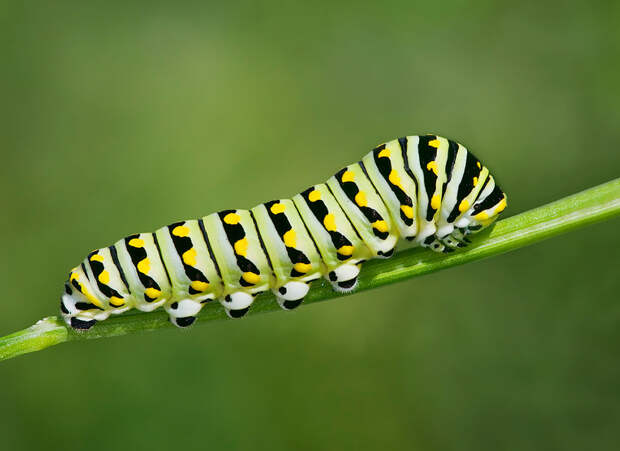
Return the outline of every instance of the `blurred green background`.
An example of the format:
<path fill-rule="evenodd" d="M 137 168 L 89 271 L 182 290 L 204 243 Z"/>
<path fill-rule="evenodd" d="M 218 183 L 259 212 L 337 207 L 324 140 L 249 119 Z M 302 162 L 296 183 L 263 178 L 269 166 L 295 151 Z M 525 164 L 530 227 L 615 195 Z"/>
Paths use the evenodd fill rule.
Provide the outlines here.
<path fill-rule="evenodd" d="M 322 180 L 382 142 L 402 135 L 434 132 L 459 140 L 489 165 L 509 197 L 509 216 L 619 176 L 620 172 L 620 59 L 619 2 L 436 2 L 432 5 L 387 0 L 379 2 L 316 2 L 283 5 L 279 2 L 11 2 L 0 5 L 0 51 L 2 58 L 0 277 L 0 335 L 8 334 L 55 312 L 66 272 L 90 250 L 137 231 L 150 231 L 170 222 L 289 195 Z M 616 449 L 620 436 L 619 223 L 616 219 L 509 254 L 362 294 L 301 309 L 194 328 L 68 344 L 0 364 L 0 439 L 3 449 L 262 449 L 417 449 L 421 450 L 538 449 Z"/>

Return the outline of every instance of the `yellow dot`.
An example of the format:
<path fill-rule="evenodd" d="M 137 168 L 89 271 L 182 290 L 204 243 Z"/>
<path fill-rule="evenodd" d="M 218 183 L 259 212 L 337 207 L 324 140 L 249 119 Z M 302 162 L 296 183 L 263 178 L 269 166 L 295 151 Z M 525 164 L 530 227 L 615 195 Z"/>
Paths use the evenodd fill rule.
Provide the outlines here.
<path fill-rule="evenodd" d="M 501 212 L 506 208 L 507 204 L 507 201 L 505 196 L 499 203 L 497 207 L 496 208 L 496 213 L 500 213 Z"/>
<path fill-rule="evenodd" d="M 70 281 L 77 280 L 79 280 L 79 277 L 77 273 L 73 272 L 72 272 L 70 276 Z"/>
<path fill-rule="evenodd" d="M 355 197 L 355 201 L 358 206 L 363 207 L 367 206 L 367 199 L 364 192 L 363 191 L 359 191 L 356 195 Z"/>
<path fill-rule="evenodd" d="M 311 264 L 299 263 L 295 263 L 293 266 L 293 267 L 297 272 L 302 273 L 306 273 L 310 271 L 311 269 Z"/>
<path fill-rule="evenodd" d="M 234 243 L 234 250 L 237 255 L 245 256 L 247 254 L 247 250 L 249 245 L 247 238 L 244 237 Z"/>
<path fill-rule="evenodd" d="M 379 152 L 378 157 L 379 158 L 390 157 L 390 150 L 386 148 Z"/>
<path fill-rule="evenodd" d="M 294 230 L 289 230 L 283 235 L 283 239 L 285 244 L 285 246 L 293 248 L 296 247 L 296 234 Z"/>
<path fill-rule="evenodd" d="M 440 141 L 438 139 L 434 139 L 434 140 L 429 141 L 428 145 L 432 147 L 438 148 L 440 144 Z"/>
<path fill-rule="evenodd" d="M 401 180 L 400 182 L 400 178 L 396 170 L 392 170 L 390 173 L 388 178 L 389 180 L 393 185 L 400 186 Z"/>
<path fill-rule="evenodd" d="M 104 261 L 104 257 L 98 254 L 94 254 L 96 255 L 92 255 L 90 259 L 92 261 L 102 262 Z"/>
<path fill-rule="evenodd" d="M 485 220 L 489 218 L 488 213 L 487 215 L 486 211 L 483 211 L 474 216 L 475 219 L 480 220 Z"/>
<path fill-rule="evenodd" d="M 110 276 L 108 271 L 106 270 L 105 270 L 101 272 L 98 277 L 99 282 L 103 283 L 104 284 L 108 284 L 110 280 Z"/>
<path fill-rule="evenodd" d="M 438 210 L 441 204 L 441 199 L 439 195 L 436 194 L 432 196 L 432 198 L 430 204 L 433 209 Z"/>
<path fill-rule="evenodd" d="M 334 214 L 330 213 L 325 216 L 323 223 L 325 227 L 328 231 L 336 231 L 336 224 Z"/>
<path fill-rule="evenodd" d="M 148 274 L 148 273 L 150 269 L 150 262 L 148 258 L 144 258 L 144 259 L 137 263 L 137 270 L 144 274 Z"/>
<path fill-rule="evenodd" d="M 354 174 L 352 171 L 348 170 L 344 172 L 341 178 L 342 183 L 347 182 L 353 182 L 354 180 Z"/>
<path fill-rule="evenodd" d="M 432 161 L 427 164 L 427 170 L 432 171 L 436 174 L 434 175 L 438 175 L 438 170 L 437 163 L 436 161 Z"/>
<path fill-rule="evenodd" d="M 345 246 L 341 246 L 337 251 L 339 254 L 347 256 L 351 256 L 353 254 L 354 248 L 353 246 L 349 245 L 343 245 Z"/>
<path fill-rule="evenodd" d="M 196 265 L 196 260 L 197 254 L 196 249 L 192 248 L 183 253 L 182 258 L 183 262 L 187 265 L 192 266 L 192 267 Z"/>
<path fill-rule="evenodd" d="M 242 274 L 242 278 L 248 283 L 253 284 L 257 284 L 261 279 L 260 275 L 257 274 L 252 272 L 245 272 Z"/>
<path fill-rule="evenodd" d="M 120 307 L 121 306 L 125 303 L 123 299 L 115 296 L 111 296 L 113 297 L 110 297 L 109 302 L 112 306 L 116 307 Z"/>
<path fill-rule="evenodd" d="M 147 288 L 144 293 L 146 294 L 146 296 L 153 300 L 158 298 L 160 296 L 161 292 L 161 291 L 154 288 Z"/>
<path fill-rule="evenodd" d="M 141 248 L 144 247 L 144 240 L 138 238 L 134 238 L 130 240 L 128 244 L 133 247 L 137 248 Z"/>
<path fill-rule="evenodd" d="M 190 231 L 188 227 L 184 226 L 178 226 L 173 229 L 172 234 L 179 237 L 186 237 L 189 235 Z"/>
<path fill-rule="evenodd" d="M 379 220 L 372 223 L 373 228 L 379 231 L 384 233 L 388 231 L 388 225 L 386 221 L 382 220 Z"/>
<path fill-rule="evenodd" d="M 481 164 L 478 160 L 477 162 L 477 166 L 480 170 L 481 166 Z"/>
<path fill-rule="evenodd" d="M 317 190 L 316 189 L 309 193 L 308 198 L 311 202 L 314 202 L 320 199 L 321 199 L 321 193 Z"/>
<path fill-rule="evenodd" d="M 473 177 L 473 185 L 475 186 L 478 182 L 478 177 Z"/>
<path fill-rule="evenodd" d="M 468 200 L 466 199 L 465 199 L 460 203 L 459 208 L 459 210 L 461 213 L 467 210 L 468 210 L 470 205 Z"/>
<path fill-rule="evenodd" d="M 201 281 L 192 281 L 190 285 L 193 290 L 197 291 L 202 292 L 206 291 L 209 287 L 209 284 L 205 282 Z"/>
<path fill-rule="evenodd" d="M 241 218 L 238 214 L 234 213 L 228 213 L 223 219 L 224 222 L 228 224 L 233 225 L 238 224 L 241 219 Z"/>
<path fill-rule="evenodd" d="M 284 212 L 285 210 L 285 205 L 281 203 L 276 203 L 272 205 L 270 209 L 273 214 L 279 214 Z"/>
<path fill-rule="evenodd" d="M 407 218 L 413 219 L 413 209 L 411 206 L 405 205 L 401 205 L 401 209 Z"/>

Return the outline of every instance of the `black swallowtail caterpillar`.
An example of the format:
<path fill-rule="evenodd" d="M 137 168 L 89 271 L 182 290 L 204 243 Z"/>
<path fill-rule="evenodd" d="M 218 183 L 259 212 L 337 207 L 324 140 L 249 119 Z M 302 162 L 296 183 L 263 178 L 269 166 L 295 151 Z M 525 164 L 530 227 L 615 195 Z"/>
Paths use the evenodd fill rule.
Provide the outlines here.
<path fill-rule="evenodd" d="M 491 224 L 506 207 L 506 197 L 485 166 L 462 145 L 435 135 L 403 137 L 378 146 L 359 161 L 339 171 L 325 183 L 315 185 L 289 199 L 272 200 L 248 210 L 225 210 L 194 220 L 181 221 L 161 228 L 155 232 L 131 235 L 108 247 L 92 251 L 82 263 L 71 271 L 60 301 L 63 318 L 75 329 L 88 329 L 111 314 L 118 314 L 133 308 L 150 312 L 162 306 L 179 328 L 191 325 L 204 304 L 218 299 L 232 318 L 244 316 L 258 293 L 272 289 L 281 307 L 290 311 L 301 303 L 312 281 L 324 276 L 338 292 L 347 292 L 355 288 L 362 263 L 370 258 L 390 258 L 399 239 L 403 238 L 438 252 L 452 252 L 470 242 L 466 236 Z"/>

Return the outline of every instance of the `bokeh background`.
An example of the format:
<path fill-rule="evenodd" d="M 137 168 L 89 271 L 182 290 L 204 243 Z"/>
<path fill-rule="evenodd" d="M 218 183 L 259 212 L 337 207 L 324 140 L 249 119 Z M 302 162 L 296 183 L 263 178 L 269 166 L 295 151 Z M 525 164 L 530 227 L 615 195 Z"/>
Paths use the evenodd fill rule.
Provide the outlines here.
<path fill-rule="evenodd" d="M 55 312 L 66 272 L 90 250 L 137 231 L 149 231 L 177 219 L 197 217 L 228 207 L 249 207 L 267 199 L 290 195 L 324 178 L 381 142 L 403 135 L 433 132 L 462 141 L 490 166 L 510 198 L 508 214 L 514 214 L 611 179 L 620 175 L 620 42 L 618 2 L 333 2 L 123 2 L 6 2 L 0 7 L 1 107 L 0 335 L 8 334 Z M 290 314 L 278 313 L 193 328 L 67 344 L 0 364 L 0 442 L 5 450 L 46 449 L 390 449 L 450 450 L 509 449 L 616 449 L 620 436 L 620 313 L 618 271 L 620 241 L 617 218 L 510 254 L 343 299 L 309 306 Z"/>

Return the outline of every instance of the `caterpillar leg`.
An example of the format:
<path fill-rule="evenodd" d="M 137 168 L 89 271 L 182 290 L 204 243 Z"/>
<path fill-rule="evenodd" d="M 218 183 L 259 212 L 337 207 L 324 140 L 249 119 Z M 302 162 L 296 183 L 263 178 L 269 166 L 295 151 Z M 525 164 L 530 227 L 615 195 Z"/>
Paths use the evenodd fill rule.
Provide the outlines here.
<path fill-rule="evenodd" d="M 279 305 L 285 310 L 292 310 L 298 307 L 302 302 L 309 290 L 309 283 L 298 281 L 291 281 L 279 287 L 277 290 L 272 290 L 276 298 Z"/>
<path fill-rule="evenodd" d="M 441 253 L 445 252 L 446 246 L 434 235 L 432 235 L 423 240 L 421 244 L 422 247 L 428 248 L 435 252 L 440 253 Z M 451 249 L 450 251 L 447 252 L 451 252 Z"/>
<path fill-rule="evenodd" d="M 351 292 L 356 288 L 358 281 L 358 276 L 361 268 L 361 264 L 349 264 L 351 263 L 341 265 L 332 270 L 328 273 L 326 278 L 328 279 L 335 291 L 343 293 Z"/>
<path fill-rule="evenodd" d="M 254 295 L 248 293 L 243 291 L 236 291 L 225 296 L 224 300 L 220 302 L 224 307 L 228 316 L 231 318 L 241 318 L 248 312 L 251 305 L 254 300 Z"/>
<path fill-rule="evenodd" d="M 181 328 L 188 327 L 194 323 L 197 315 L 202 308 L 202 304 L 198 301 L 187 299 L 183 299 L 172 303 L 164 308 L 169 315 L 169 319 L 171 323 Z"/>
<path fill-rule="evenodd" d="M 83 320 L 76 317 L 71 317 L 70 322 L 71 327 L 75 330 L 82 331 L 87 330 L 94 326 L 97 322 L 96 320 Z"/>

